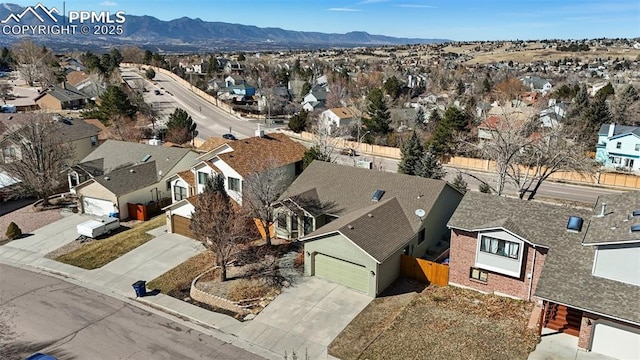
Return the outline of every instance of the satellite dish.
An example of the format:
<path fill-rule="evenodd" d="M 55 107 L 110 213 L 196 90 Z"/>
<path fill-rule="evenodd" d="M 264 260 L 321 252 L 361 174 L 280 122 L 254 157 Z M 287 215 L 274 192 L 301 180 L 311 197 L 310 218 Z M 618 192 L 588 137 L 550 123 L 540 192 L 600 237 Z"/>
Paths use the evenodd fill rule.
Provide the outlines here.
<path fill-rule="evenodd" d="M 425 210 L 421 209 L 417 209 L 415 212 L 415 215 L 421 218 L 425 216 L 426 214 Z"/>

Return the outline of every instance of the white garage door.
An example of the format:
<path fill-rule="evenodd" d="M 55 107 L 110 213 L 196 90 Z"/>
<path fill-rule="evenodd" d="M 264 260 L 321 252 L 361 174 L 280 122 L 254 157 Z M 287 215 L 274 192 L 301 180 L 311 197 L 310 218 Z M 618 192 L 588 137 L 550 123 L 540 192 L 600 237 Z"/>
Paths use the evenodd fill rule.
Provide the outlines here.
<path fill-rule="evenodd" d="M 114 207 L 113 202 L 106 200 L 88 197 L 83 197 L 82 204 L 83 202 L 83 209 L 84 213 L 89 214 L 103 216 L 107 216 L 111 213 L 115 211 Z"/>
<path fill-rule="evenodd" d="M 315 254 L 315 275 L 363 292 L 368 294 L 369 286 L 369 273 L 364 266 L 345 261 L 329 256 L 322 254 Z"/>
<path fill-rule="evenodd" d="M 635 330 L 618 325 L 611 325 L 603 323 L 595 323 L 592 335 L 592 352 L 593 352 L 619 359 L 640 359 L 640 330 Z"/>

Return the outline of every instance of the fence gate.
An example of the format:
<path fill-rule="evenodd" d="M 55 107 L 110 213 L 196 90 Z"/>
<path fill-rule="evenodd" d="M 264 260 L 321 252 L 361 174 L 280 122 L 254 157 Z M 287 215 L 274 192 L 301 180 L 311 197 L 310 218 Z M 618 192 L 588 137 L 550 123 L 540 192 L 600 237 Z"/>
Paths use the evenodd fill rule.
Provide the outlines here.
<path fill-rule="evenodd" d="M 448 285 L 449 270 L 449 266 L 425 260 L 404 255 L 401 255 L 401 275 L 424 283 L 442 286 Z"/>

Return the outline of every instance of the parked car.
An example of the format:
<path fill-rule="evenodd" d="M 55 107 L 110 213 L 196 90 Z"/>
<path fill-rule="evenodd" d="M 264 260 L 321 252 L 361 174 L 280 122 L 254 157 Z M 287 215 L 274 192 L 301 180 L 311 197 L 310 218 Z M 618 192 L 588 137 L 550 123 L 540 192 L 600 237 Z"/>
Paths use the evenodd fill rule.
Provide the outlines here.
<path fill-rule="evenodd" d="M 237 136 L 236 138 L 233 134 L 230 133 L 226 133 L 228 134 L 224 134 L 223 133 L 222 138 L 229 140 L 237 140 Z"/>
<path fill-rule="evenodd" d="M 356 150 L 352 148 L 345 148 L 341 150 L 340 154 L 342 155 L 353 156 L 357 156 Z"/>

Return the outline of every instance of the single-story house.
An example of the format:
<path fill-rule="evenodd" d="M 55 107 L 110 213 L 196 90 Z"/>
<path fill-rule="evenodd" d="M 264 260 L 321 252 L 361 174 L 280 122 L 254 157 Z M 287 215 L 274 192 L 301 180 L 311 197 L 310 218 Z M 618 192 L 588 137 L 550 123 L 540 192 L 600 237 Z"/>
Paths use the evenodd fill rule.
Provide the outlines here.
<path fill-rule="evenodd" d="M 170 180 L 176 173 L 186 170 L 196 159 L 198 154 L 188 149 L 157 146 L 114 140 L 107 140 L 78 164 L 72 167 L 68 174 L 68 180 L 71 191 L 76 193 L 79 199 L 80 208 L 83 213 L 103 216 L 118 213 L 121 219 L 129 218 L 128 203 L 132 204 L 158 202 L 171 196 L 171 185 Z"/>
<path fill-rule="evenodd" d="M 51 110 L 76 109 L 82 108 L 88 101 L 89 97 L 68 83 L 64 82 L 59 85 L 53 85 L 46 89 L 45 89 L 34 99 L 36 104 L 42 109 Z"/>
<path fill-rule="evenodd" d="M 377 296 L 400 276 L 400 255 L 423 257 L 439 248 L 444 253 L 448 247 L 449 232 L 445 225 L 455 210 L 463 195 L 444 181 L 394 173 L 382 172 L 318 161 L 313 161 L 279 199 L 275 230 L 277 236 L 304 242 L 305 258 L 305 274 L 324 278 L 360 291 L 373 297 Z"/>
<path fill-rule="evenodd" d="M 449 284 L 535 302 L 542 309 L 540 320 L 545 327 L 575 336 L 578 347 L 616 358 L 640 358 L 640 191 L 599 197 L 594 208 L 590 210 L 528 201 L 472 192 L 467 193 L 447 225 L 451 230 L 451 240 Z"/>

